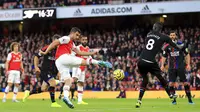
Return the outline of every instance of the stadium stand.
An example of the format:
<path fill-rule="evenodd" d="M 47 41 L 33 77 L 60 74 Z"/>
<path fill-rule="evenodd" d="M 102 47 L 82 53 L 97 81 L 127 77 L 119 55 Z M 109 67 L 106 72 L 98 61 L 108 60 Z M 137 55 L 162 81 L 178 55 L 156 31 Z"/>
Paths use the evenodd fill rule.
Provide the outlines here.
<path fill-rule="evenodd" d="M 100 54 L 95 57 L 101 59 L 108 60 L 113 63 L 114 67 L 110 70 L 93 66 L 88 66 L 86 75 L 85 88 L 86 90 L 101 91 L 114 91 L 119 90 L 120 85 L 128 89 L 126 90 L 137 90 L 140 84 L 141 80 L 139 73 L 137 71 L 136 63 L 137 59 L 140 54 L 141 50 L 144 46 L 144 40 L 143 29 L 136 28 L 129 30 L 118 30 L 110 32 L 105 30 L 102 34 L 101 31 L 97 31 L 94 33 L 87 32 L 89 39 L 89 46 L 92 48 L 105 48 L 100 50 Z M 36 77 L 33 72 L 33 60 L 34 53 L 38 52 L 39 48 L 51 42 L 50 37 L 54 35 L 52 34 L 35 33 L 25 34 L 22 36 L 15 33 L 10 33 L 6 36 L 0 41 L 1 46 L 0 47 L 0 63 L 4 63 L 7 55 L 9 51 L 9 46 L 11 42 L 16 41 L 20 42 L 21 46 L 21 51 L 23 54 L 23 59 L 25 70 L 25 74 L 21 81 L 21 91 L 23 91 L 26 86 L 30 86 L 33 89 L 37 90 L 41 84 Z M 181 40 L 185 40 L 185 41 L 191 49 L 195 49 L 191 53 L 192 59 L 191 64 L 192 68 L 191 75 L 187 77 L 191 77 L 191 86 L 195 89 L 200 89 L 200 68 L 198 71 L 198 63 L 200 59 L 200 54 L 199 56 L 200 48 L 200 32 L 199 27 L 193 28 L 183 28 L 177 27 L 177 31 L 179 36 Z M 122 81 L 116 81 L 112 76 L 112 71 L 117 68 L 123 68 L 126 78 Z M 162 89 L 158 80 L 154 77 L 150 75 L 150 84 L 148 85 L 148 89 L 153 90 L 157 90 Z M 2 82 L 0 85 L 0 91 L 4 91 L 6 84 L 6 78 L 5 73 L 3 68 L 1 66 L 0 71 L 0 82 Z M 170 29 L 166 29 L 162 33 L 168 34 Z M 182 90 L 182 84 L 176 87 L 178 90 Z M 157 55 L 157 60 L 159 61 L 161 55 Z M 38 85 L 34 86 L 37 82 L 38 80 Z M 59 90 L 59 87 L 56 89 Z"/>

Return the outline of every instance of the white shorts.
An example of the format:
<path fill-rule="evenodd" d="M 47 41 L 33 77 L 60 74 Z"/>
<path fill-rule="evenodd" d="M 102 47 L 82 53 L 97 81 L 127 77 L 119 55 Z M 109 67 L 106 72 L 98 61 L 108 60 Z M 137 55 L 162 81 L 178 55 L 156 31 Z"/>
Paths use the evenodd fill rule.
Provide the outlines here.
<path fill-rule="evenodd" d="M 73 67 L 77 67 L 81 65 L 83 59 L 78 57 L 67 54 L 64 54 L 62 55 L 57 59 L 55 63 L 56 63 L 56 66 L 58 70 L 61 75 L 60 74 L 61 81 L 63 81 L 68 78 L 71 78 L 70 73 L 70 69 Z"/>
<path fill-rule="evenodd" d="M 72 70 L 72 77 L 74 77 L 78 79 L 78 81 L 83 82 L 85 81 L 85 71 L 80 71 L 82 70 L 78 67 L 73 67 Z"/>
<path fill-rule="evenodd" d="M 6 82 L 11 83 L 18 83 L 19 85 L 20 81 L 20 71 L 14 70 L 10 70 L 8 76 L 8 81 Z"/>

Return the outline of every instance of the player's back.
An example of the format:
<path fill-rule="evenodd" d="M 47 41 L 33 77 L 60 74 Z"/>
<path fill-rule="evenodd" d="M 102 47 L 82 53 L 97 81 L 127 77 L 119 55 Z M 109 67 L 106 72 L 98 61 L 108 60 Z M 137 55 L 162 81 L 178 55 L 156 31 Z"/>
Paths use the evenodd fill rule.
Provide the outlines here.
<path fill-rule="evenodd" d="M 156 62 L 155 59 L 156 54 L 160 51 L 161 51 L 161 49 L 162 45 L 170 39 L 169 37 L 162 34 L 158 32 L 154 31 L 150 31 L 147 35 L 145 43 L 145 47 L 142 52 L 140 56 L 140 60 L 141 59 L 151 62 Z"/>

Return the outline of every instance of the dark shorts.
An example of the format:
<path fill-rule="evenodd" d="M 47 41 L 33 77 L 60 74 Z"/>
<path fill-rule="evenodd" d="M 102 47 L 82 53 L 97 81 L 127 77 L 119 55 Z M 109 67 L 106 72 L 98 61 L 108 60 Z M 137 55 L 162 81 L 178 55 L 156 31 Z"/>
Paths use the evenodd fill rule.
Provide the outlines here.
<path fill-rule="evenodd" d="M 53 78 L 56 79 L 57 74 L 56 73 L 52 73 L 49 71 L 41 71 L 41 81 L 45 81 L 49 86 L 49 82 L 48 81 Z"/>
<path fill-rule="evenodd" d="M 149 63 L 142 60 L 139 60 L 138 63 L 138 68 L 140 73 L 143 77 L 147 77 L 147 73 L 150 72 L 151 74 L 156 76 L 157 77 L 161 77 L 161 71 L 157 63 L 156 62 L 152 63 Z"/>
<path fill-rule="evenodd" d="M 186 72 L 184 68 L 180 69 L 169 69 L 169 82 L 176 82 L 177 77 L 181 78 L 180 79 L 180 82 L 187 82 L 186 76 Z"/>

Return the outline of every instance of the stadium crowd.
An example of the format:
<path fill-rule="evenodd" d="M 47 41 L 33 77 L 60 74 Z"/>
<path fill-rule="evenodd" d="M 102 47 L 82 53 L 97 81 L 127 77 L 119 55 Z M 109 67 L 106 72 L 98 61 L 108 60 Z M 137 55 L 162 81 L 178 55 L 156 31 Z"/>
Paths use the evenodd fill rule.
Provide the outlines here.
<path fill-rule="evenodd" d="M 96 31 L 95 33 L 83 32 L 88 36 L 89 40 L 88 46 L 91 48 L 99 48 L 101 49 L 98 55 L 93 58 L 106 60 L 110 61 L 114 65 L 113 69 L 101 68 L 97 66 L 88 66 L 87 68 L 85 86 L 84 88 L 87 90 L 100 91 L 112 91 L 119 90 L 120 87 L 123 87 L 129 90 L 137 90 L 139 86 L 142 79 L 141 79 L 140 75 L 137 70 L 137 65 L 136 65 L 139 54 L 140 55 L 141 51 L 144 47 L 145 29 L 136 28 L 129 30 L 118 30 L 109 32 L 107 31 Z M 11 35 L 5 36 L 0 42 L 0 64 L 4 64 L 6 60 L 7 55 L 9 51 L 9 46 L 11 42 L 16 41 L 20 42 L 21 46 L 20 50 L 23 55 L 23 60 L 25 71 L 25 75 L 21 79 L 21 91 L 24 91 L 25 86 L 30 86 L 32 89 L 37 90 L 41 84 L 39 79 L 34 74 L 33 57 L 35 53 L 37 53 L 40 48 L 45 45 L 51 42 L 51 38 L 50 37 L 54 34 L 33 33 L 29 34 L 25 34 L 22 36 L 14 33 Z M 179 28 L 175 31 L 177 31 L 180 39 L 187 43 L 191 51 L 191 67 L 192 69 L 190 75 L 188 75 L 188 80 L 190 77 L 191 86 L 195 89 L 200 89 L 200 70 L 197 69 L 198 63 L 200 59 L 200 28 Z M 156 90 L 162 89 L 158 80 L 150 74 L 149 78 L 151 83 L 150 82 L 147 89 Z M 112 72 L 118 68 L 123 69 L 125 74 L 125 78 L 121 81 L 116 81 L 113 77 Z M 0 67 L 0 91 L 4 91 L 6 84 L 7 77 L 5 76 L 5 72 L 3 68 L 4 67 Z M 170 28 L 165 28 L 162 32 L 169 35 Z M 177 84 L 177 89 L 181 90 L 184 86 Z M 166 67 L 166 73 L 162 73 L 167 79 L 167 65 Z M 156 57 L 159 62 L 161 54 Z M 61 89 L 58 86 L 57 90 Z M 61 36 L 64 33 L 60 33 Z M 37 86 L 34 86 L 37 82 Z"/>
<path fill-rule="evenodd" d="M 130 3 L 134 3 L 138 2 L 140 3 L 145 2 L 149 2 L 154 1 L 152 2 L 163 1 L 175 1 L 173 0 L 0 0 L 0 9 L 15 9 L 28 8 L 32 8 L 49 7 L 63 7 L 75 5 L 88 5 L 105 4 L 115 4 Z"/>

